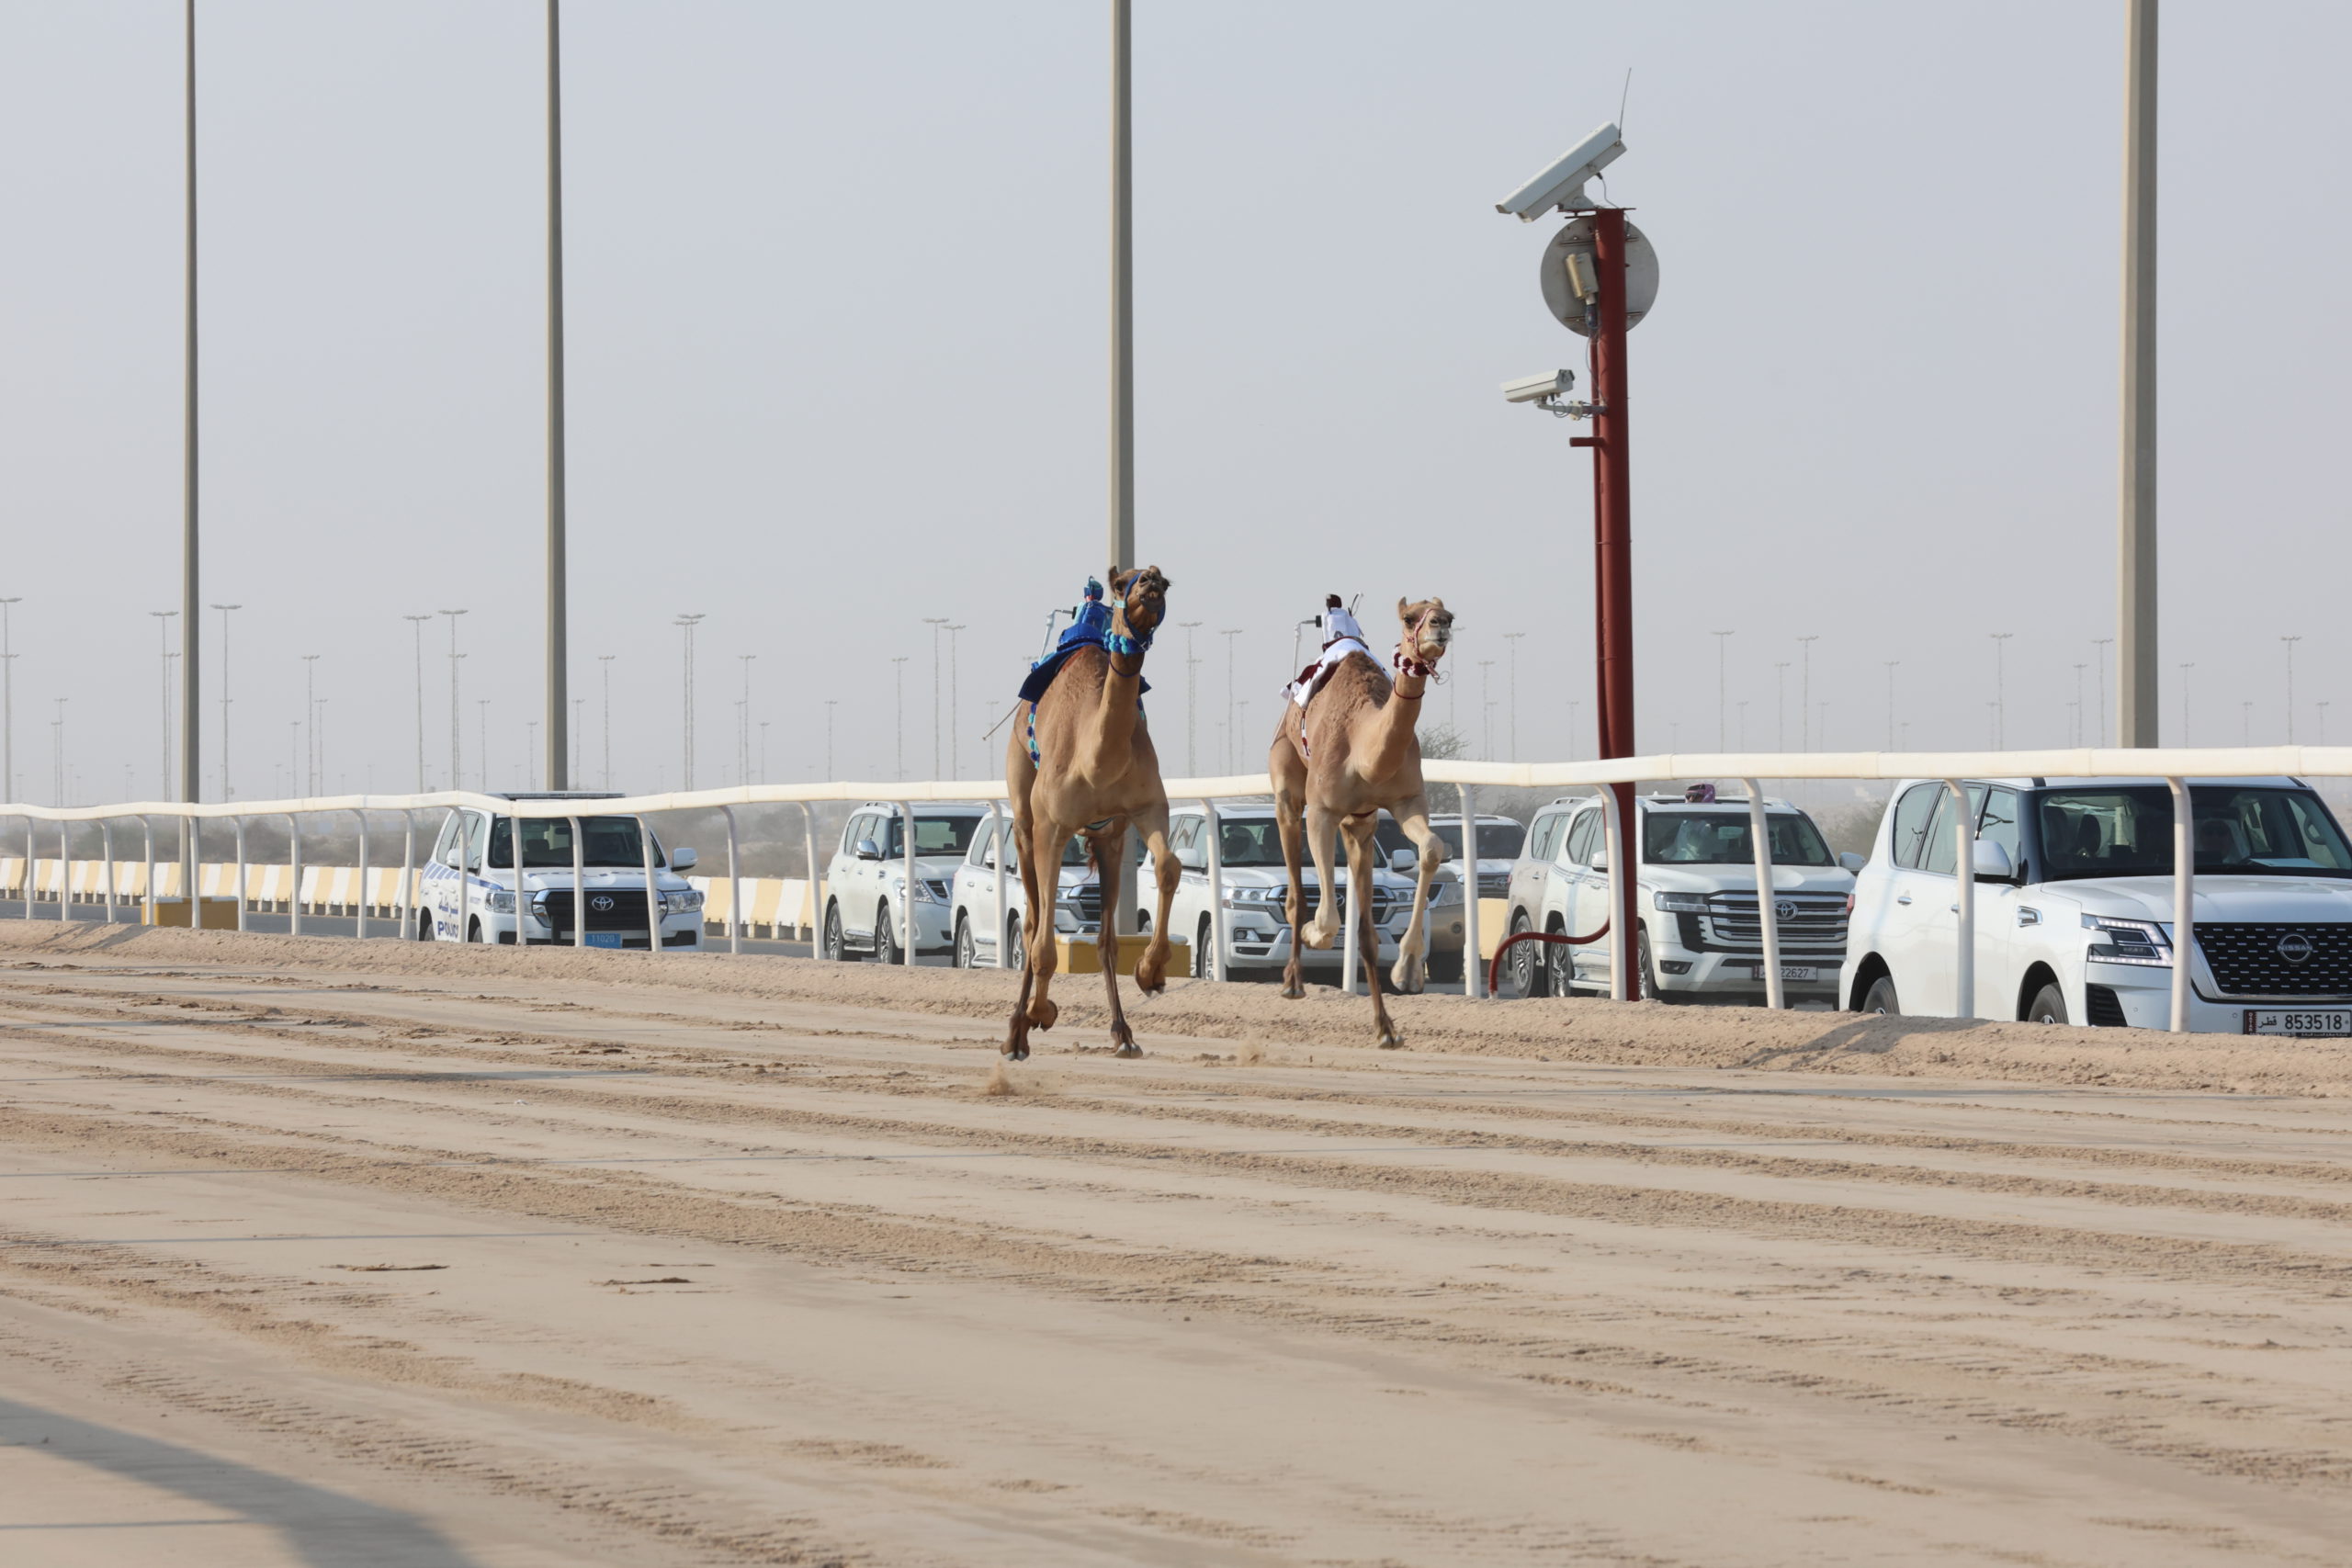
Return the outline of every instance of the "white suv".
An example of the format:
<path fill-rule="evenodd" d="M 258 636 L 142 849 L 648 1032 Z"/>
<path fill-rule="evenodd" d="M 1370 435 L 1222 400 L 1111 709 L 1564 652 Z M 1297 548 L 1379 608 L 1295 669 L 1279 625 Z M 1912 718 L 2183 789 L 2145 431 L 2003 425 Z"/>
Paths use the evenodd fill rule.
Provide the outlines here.
<path fill-rule="evenodd" d="M 2168 1029 L 2173 964 L 2173 796 L 2162 779 L 2053 780 L 2013 778 L 1964 783 L 1977 833 L 1973 1017 Z M 2188 1026 L 2203 1032 L 2352 1035 L 2352 845 L 2316 794 L 2298 780 L 2279 776 L 2192 783 L 2195 935 Z M 1953 792 L 1939 781 L 1912 781 L 1898 788 L 1856 889 L 1850 953 L 1840 992 L 1856 1010 L 1951 1017 L 1957 1010 L 1956 831 Z"/>
<path fill-rule="evenodd" d="M 1747 799 L 1725 797 L 1708 803 L 1658 795 L 1636 797 L 1637 909 L 1635 953 L 1642 996 L 1666 1001 L 1708 998 L 1762 1001 L 1766 988 Z M 1846 947 L 1847 913 L 1860 856 L 1833 857 L 1811 818 L 1784 800 L 1765 800 L 1784 996 L 1834 1003 Z M 1609 922 L 1611 895 L 1603 808 L 1600 796 L 1555 799 L 1530 823 L 1527 852 L 1513 870 L 1509 889 L 1508 931 L 1590 935 Z M 1510 949 L 1510 973 L 1521 996 L 1607 992 L 1614 933 L 1582 946 L 1526 942 Z"/>
<path fill-rule="evenodd" d="M 1272 977 L 1287 968 L 1293 938 L 1286 917 L 1288 874 L 1272 803 L 1236 803 L 1218 807 L 1220 869 L 1226 908 L 1226 974 L 1230 977 Z M 1170 914 L 1171 939 L 1186 941 L 1194 976 L 1207 976 L 1213 928 L 1207 873 L 1207 822 L 1204 812 L 1197 807 L 1171 811 L 1169 845 L 1182 870 Z M 1409 919 L 1415 882 L 1381 865 L 1374 870 L 1373 915 L 1380 948 L 1375 961 L 1385 967 L 1394 963 Z M 1433 882 L 1429 924 L 1434 930 L 1442 916 L 1460 917 L 1459 883 Z M 1329 950 L 1305 949 L 1303 968 L 1337 972 L 1344 964 L 1343 936 Z M 1302 868 L 1308 919 L 1312 919 L 1318 880 L 1311 861 Z M 1335 871 L 1345 915 L 1347 874 L 1342 847 Z M 1141 886 L 1153 889 L 1157 883 L 1147 874 Z"/>
<path fill-rule="evenodd" d="M 514 944 L 518 929 L 513 840 L 515 818 L 468 807 L 450 811 L 420 876 L 416 937 L 423 941 Z M 649 949 L 644 841 L 634 816 L 581 816 L 582 901 L 586 904 L 585 946 Z M 573 844 L 569 818 L 521 818 L 523 848 L 524 941 L 530 945 L 574 942 Z M 682 846 L 665 854 L 657 835 L 650 844 L 662 948 L 696 950 L 701 944 L 703 895 L 679 874 L 696 864 L 695 852 Z M 548 794 L 500 795 L 505 799 L 611 799 L 609 795 L 573 795 Z"/>
<path fill-rule="evenodd" d="M 993 830 L 985 819 L 973 836 L 969 850 L 955 874 L 952 888 L 953 964 L 961 968 L 995 965 L 1018 968 L 1025 963 L 1026 899 L 1021 874 L 1019 848 L 1009 812 Z M 1085 841 L 1074 836 L 1065 847 L 1060 865 L 1055 927 L 1060 935 L 1091 941 L 1099 922 L 1101 897 Z M 1001 918 L 997 907 L 997 840 L 1000 835 L 1012 841 L 1004 867 L 1005 909 Z M 1000 941 L 1007 956 L 1000 961 Z"/>
<path fill-rule="evenodd" d="M 870 953 L 885 964 L 900 964 L 907 926 L 905 820 L 897 805 L 870 801 L 858 807 L 846 824 L 827 872 L 824 908 L 820 915 L 819 957 L 837 962 Z M 950 885 L 975 836 L 987 823 L 988 807 L 973 804 L 925 804 L 914 808 L 915 888 L 911 906 L 915 955 L 948 953 L 951 942 Z"/>

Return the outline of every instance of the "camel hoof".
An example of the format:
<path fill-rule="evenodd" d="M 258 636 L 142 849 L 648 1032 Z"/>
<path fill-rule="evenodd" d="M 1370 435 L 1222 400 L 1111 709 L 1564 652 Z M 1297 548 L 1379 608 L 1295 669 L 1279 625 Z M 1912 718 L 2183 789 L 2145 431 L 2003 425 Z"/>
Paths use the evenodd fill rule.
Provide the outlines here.
<path fill-rule="evenodd" d="M 1006 1059 L 1015 1061 L 1026 1061 L 1031 1054 L 1025 1043 L 1007 1044 L 1000 1054 Z"/>
<path fill-rule="evenodd" d="M 1302 999 L 1306 994 L 1303 982 L 1295 979 L 1288 979 L 1285 983 L 1280 994 L 1283 999 Z"/>
<path fill-rule="evenodd" d="M 1115 1058 L 1124 1059 L 1141 1058 L 1144 1055 L 1142 1048 L 1130 1039 L 1117 1045 L 1113 1054 Z"/>
<path fill-rule="evenodd" d="M 1157 994 L 1165 989 L 1168 952 L 1155 944 L 1139 959 L 1134 976 L 1138 989 L 1147 994 Z"/>
<path fill-rule="evenodd" d="M 1302 944 L 1310 950 L 1331 951 L 1337 934 L 1336 931 L 1325 931 L 1310 924 L 1303 932 L 1301 938 Z"/>
<path fill-rule="evenodd" d="M 1378 1048 L 1385 1050 L 1401 1049 L 1405 1043 L 1403 1037 L 1392 1028 L 1380 1032 L 1377 1041 Z"/>
<path fill-rule="evenodd" d="M 1417 953 L 1399 960 L 1390 972 L 1391 988 L 1401 994 L 1421 994 L 1425 989 L 1426 980 L 1424 964 Z"/>
<path fill-rule="evenodd" d="M 1058 1019 L 1058 1005 L 1049 999 L 1040 998 L 1031 1003 L 1027 1014 L 1028 1022 L 1034 1027 L 1040 1030 L 1050 1030 Z"/>

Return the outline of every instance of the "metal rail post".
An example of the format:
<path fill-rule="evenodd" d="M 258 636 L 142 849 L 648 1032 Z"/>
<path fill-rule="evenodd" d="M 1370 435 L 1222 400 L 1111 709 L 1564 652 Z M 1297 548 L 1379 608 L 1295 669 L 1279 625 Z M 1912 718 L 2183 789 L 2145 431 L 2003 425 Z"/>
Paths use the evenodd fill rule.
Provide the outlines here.
<path fill-rule="evenodd" d="M 363 941 L 368 937 L 369 850 L 368 814 L 364 808 L 355 813 L 358 821 L 358 896 L 355 909 L 355 939 Z"/>
<path fill-rule="evenodd" d="M 117 897 L 116 874 L 110 819 L 101 819 L 102 854 L 104 858 L 103 891 L 104 902 L 104 922 L 109 924 L 114 923 Z"/>
<path fill-rule="evenodd" d="M 898 802 L 902 822 L 903 844 L 902 863 L 905 884 L 901 898 L 901 922 L 904 937 L 900 966 L 912 966 L 915 959 L 915 931 L 913 911 L 916 895 L 915 825 L 910 802 Z"/>
<path fill-rule="evenodd" d="M 1344 994 L 1354 996 L 1358 983 L 1361 959 L 1355 896 L 1364 891 L 1353 888 L 1351 871 L 1340 859 L 1348 848 L 1343 832 L 1340 841 L 1333 869 L 1334 886 L 1325 890 L 1325 896 L 1339 905 L 1342 911 L 1342 989 Z"/>
<path fill-rule="evenodd" d="M 1975 940 L 1974 920 L 1974 822 L 1965 786 L 1961 781 L 1946 779 L 1945 784 L 1955 803 L 1956 900 L 1952 908 L 1958 914 L 1954 1017 L 1970 1020 L 1977 1015 L 1974 974 Z"/>
<path fill-rule="evenodd" d="M 813 822 L 813 802 L 803 802 L 805 873 L 808 886 L 808 910 L 809 919 L 806 930 L 814 955 L 818 940 L 818 924 L 821 920 L 824 890 L 816 858 L 816 843 Z"/>
<path fill-rule="evenodd" d="M 658 955 L 662 952 L 662 908 L 655 875 L 651 833 L 644 817 L 639 815 L 634 818 L 639 829 L 643 883 L 648 924 L 649 952 Z"/>
<path fill-rule="evenodd" d="M 2195 946 L 2193 903 L 2194 855 L 2193 800 L 2183 778 L 2166 777 L 2174 806 L 2174 897 L 2173 971 L 2171 983 L 2169 1028 L 2174 1032 L 2187 1032 Z"/>
<path fill-rule="evenodd" d="M 1223 982 L 1228 978 L 1227 960 L 1227 923 L 1222 868 L 1221 821 L 1214 800 L 1204 799 L 1204 831 L 1207 837 L 1206 868 L 1209 892 L 1211 931 L 1211 964 L 1206 972 L 1215 981 Z"/>
<path fill-rule="evenodd" d="M 144 904 L 143 923 L 151 927 L 157 923 L 156 894 L 156 859 L 154 852 L 154 837 L 152 818 L 142 813 L 140 819 L 142 829 L 145 861 Z"/>
<path fill-rule="evenodd" d="M 1009 967 L 1008 940 L 1005 905 L 1008 840 L 1006 829 L 1010 815 L 993 798 L 989 803 L 990 857 L 994 870 L 993 924 L 992 949 L 995 954 L 995 966 L 1001 969 Z M 977 942 L 975 938 L 975 957 L 977 961 Z"/>
<path fill-rule="evenodd" d="M 573 883 L 571 944 L 577 949 L 584 948 L 587 905 L 584 885 L 584 847 L 581 818 L 574 816 L 567 818 L 571 843 Z M 550 921 L 550 941 L 556 933 Z"/>
<path fill-rule="evenodd" d="M 301 836 L 299 812 L 288 812 L 292 876 L 289 897 L 289 934 L 302 935 L 302 897 L 303 865 L 301 849 Z"/>
<path fill-rule="evenodd" d="M 1770 847 L 1760 781 L 1756 779 L 1742 780 L 1749 795 L 1749 818 L 1756 879 L 1759 927 L 1762 938 L 1768 1008 L 1778 1011 L 1786 1006 L 1781 967 Z"/>
<path fill-rule="evenodd" d="M 740 955 L 742 927 L 740 878 L 738 865 L 738 833 L 733 807 L 721 807 L 727 828 L 728 859 L 728 876 L 729 890 L 728 927 L 730 954 Z"/>
<path fill-rule="evenodd" d="M 240 816 L 233 819 L 235 846 L 235 881 L 236 929 L 242 932 L 248 930 L 247 915 L 248 887 L 246 819 Z"/>
<path fill-rule="evenodd" d="M 25 819 L 25 862 L 22 881 L 23 909 L 22 918 L 28 922 L 34 918 L 34 905 L 37 884 L 37 872 L 35 829 L 36 819 L 28 816 Z"/>
<path fill-rule="evenodd" d="M 1610 956 L 1611 999 L 1615 1000 L 1639 999 L 1629 995 L 1629 977 L 1633 968 L 1630 952 L 1637 928 L 1632 920 L 1623 918 L 1634 900 L 1625 891 L 1638 882 L 1626 867 L 1623 808 L 1615 788 L 1603 785 L 1604 824 L 1611 928 Z"/>
<path fill-rule="evenodd" d="M 1466 996 L 1475 998 L 1487 995 L 1485 964 L 1482 954 L 1476 846 L 1476 811 L 1474 787 L 1458 784 L 1461 829 L 1465 849 L 1463 868 L 1463 883 L 1465 899 L 1465 921 L 1464 977 Z"/>
<path fill-rule="evenodd" d="M 413 811 L 403 810 L 403 848 L 401 874 L 396 907 L 401 940 L 413 940 L 416 927 L 413 890 L 415 883 L 414 856 L 415 829 Z"/>

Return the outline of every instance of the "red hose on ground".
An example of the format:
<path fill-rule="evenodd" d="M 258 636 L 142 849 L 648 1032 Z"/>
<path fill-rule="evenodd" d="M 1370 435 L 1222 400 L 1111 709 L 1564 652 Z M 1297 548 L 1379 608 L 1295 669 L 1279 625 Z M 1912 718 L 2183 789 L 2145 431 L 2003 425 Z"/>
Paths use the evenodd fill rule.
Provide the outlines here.
<path fill-rule="evenodd" d="M 1495 995 L 1498 988 L 1500 970 L 1505 956 L 1513 945 L 1525 942 L 1570 946 L 1589 944 L 1609 933 L 1609 925 L 1605 923 L 1602 927 L 1588 936 L 1571 936 L 1564 933 L 1524 931 L 1511 935 L 1499 944 L 1489 964 L 1487 989 L 1489 996 Z"/>

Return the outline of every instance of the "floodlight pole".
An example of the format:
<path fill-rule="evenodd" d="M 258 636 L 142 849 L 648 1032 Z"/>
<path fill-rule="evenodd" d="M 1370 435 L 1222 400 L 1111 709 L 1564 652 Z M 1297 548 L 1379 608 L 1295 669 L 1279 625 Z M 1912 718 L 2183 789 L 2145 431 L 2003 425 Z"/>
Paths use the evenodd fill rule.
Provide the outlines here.
<path fill-rule="evenodd" d="M 548 0 L 546 18 L 547 83 L 547 595 L 545 713 L 547 776 L 549 789 L 561 792 L 574 786 L 568 769 L 568 570 L 567 553 L 564 337 L 562 253 L 560 62 L 559 0 Z"/>
<path fill-rule="evenodd" d="M 2123 240 L 2121 482 L 2119 577 L 2119 744 L 2126 748 L 2154 747 L 2159 739 L 2157 476 L 2157 0 L 2130 0 L 2128 11 Z"/>
<path fill-rule="evenodd" d="M 1109 538 L 1110 567 L 1113 572 L 1137 567 L 1135 523 L 1131 107 L 1131 0 L 1111 0 L 1113 56 L 1111 124 L 1112 277 L 1111 480 Z M 1104 912 L 1117 936 L 1136 933 L 1138 926 L 1139 875 L 1122 874 L 1114 908 Z M 1125 836 L 1125 859 L 1134 862 L 1136 836 L 1132 827 Z"/>

